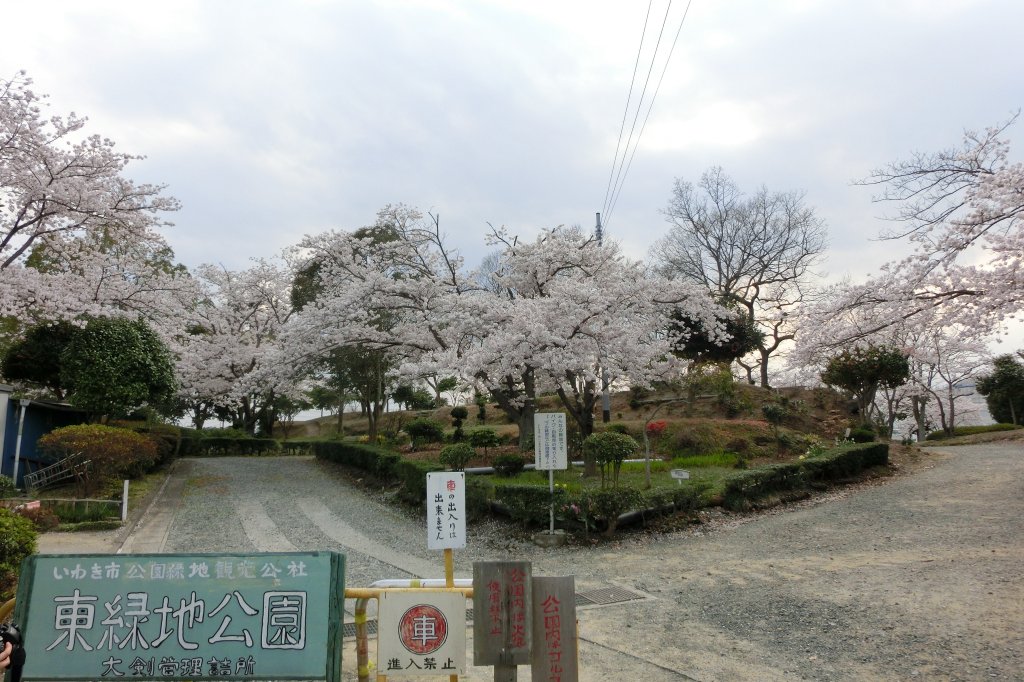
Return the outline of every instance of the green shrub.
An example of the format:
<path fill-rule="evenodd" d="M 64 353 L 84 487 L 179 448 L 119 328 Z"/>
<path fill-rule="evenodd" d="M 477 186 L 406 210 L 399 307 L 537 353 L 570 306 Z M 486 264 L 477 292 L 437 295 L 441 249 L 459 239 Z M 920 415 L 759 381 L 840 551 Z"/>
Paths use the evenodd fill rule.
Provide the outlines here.
<path fill-rule="evenodd" d="M 509 478 L 514 477 L 523 471 L 526 464 L 526 459 L 515 454 L 498 455 L 493 464 L 497 476 Z"/>
<path fill-rule="evenodd" d="M 12 478 L 4 475 L 0 475 L 0 499 L 15 496 L 17 493 L 17 489 Z"/>
<path fill-rule="evenodd" d="M 152 469 L 157 461 L 157 446 L 152 439 L 129 430 L 100 425 L 93 424 L 69 426 L 57 429 L 41 437 L 37 442 L 37 449 L 48 458 L 57 461 L 79 452 L 92 463 L 81 478 L 82 496 L 91 496 L 110 482 L 125 478 L 137 478 Z"/>
<path fill-rule="evenodd" d="M 317 458 L 358 469 L 371 475 L 385 484 L 396 480 L 396 466 L 401 459 L 400 455 L 381 447 L 341 441 L 318 441 L 310 444 L 314 454 Z"/>
<path fill-rule="evenodd" d="M 865 443 L 874 442 L 876 439 L 876 434 L 874 430 L 868 427 L 859 427 L 851 430 L 849 439 L 856 443 Z"/>
<path fill-rule="evenodd" d="M 425 417 L 420 417 L 411 421 L 405 425 L 404 430 L 411 437 L 413 448 L 418 448 L 425 444 L 442 442 L 444 438 L 444 428 L 441 423 L 433 419 Z"/>
<path fill-rule="evenodd" d="M 472 446 L 466 443 L 456 443 L 445 447 L 441 450 L 440 457 L 440 462 L 453 471 L 463 471 L 468 463 L 476 454 Z"/>
<path fill-rule="evenodd" d="M 613 432 L 623 434 L 630 435 L 628 427 L 624 424 L 615 422 L 617 423 L 611 423 L 606 426 L 605 431 Z"/>
<path fill-rule="evenodd" d="M 453 443 L 462 441 L 464 437 L 463 426 L 464 421 L 468 416 L 468 409 L 464 406 L 455 406 L 449 411 L 453 421 L 454 431 L 452 438 Z"/>
<path fill-rule="evenodd" d="M 432 472 L 443 471 L 444 467 L 437 463 L 408 460 L 399 458 L 394 467 L 395 476 L 401 485 L 398 495 L 401 500 L 413 505 L 424 506 L 426 502 L 426 474 Z"/>
<path fill-rule="evenodd" d="M 38 534 L 31 521 L 16 514 L 5 508 L 0 507 L 0 603 L 13 599 L 22 560 L 26 557 L 36 552 Z"/>
<path fill-rule="evenodd" d="M 610 477 L 613 487 L 617 483 L 622 461 L 638 451 L 639 445 L 633 438 L 625 434 L 609 431 L 592 434 L 586 438 L 583 444 L 584 456 L 596 462 L 600 468 L 602 479 L 602 487 L 605 486 L 610 467 Z"/>
<path fill-rule="evenodd" d="M 549 523 L 549 512 L 552 496 L 547 486 L 521 484 L 513 483 L 494 483 L 494 497 L 506 507 L 512 519 L 520 524 L 527 526 L 540 526 Z M 556 507 L 571 503 L 566 488 L 556 487 L 554 491 L 554 498 Z"/>
<path fill-rule="evenodd" d="M 85 501 L 71 500 L 62 502 L 58 502 L 49 507 L 49 511 L 63 524 L 76 524 L 85 522 L 104 521 L 115 518 L 119 520 L 120 510 L 117 504 L 90 503 Z"/>
<path fill-rule="evenodd" d="M 592 518 L 601 521 L 605 527 L 605 535 L 609 537 L 613 535 L 617 526 L 619 516 L 628 511 L 640 509 L 644 502 L 644 496 L 640 490 L 627 486 L 619 488 L 605 489 L 588 491 L 583 495 L 582 504 L 588 511 L 588 515 Z"/>
<path fill-rule="evenodd" d="M 469 430 L 467 433 L 469 443 L 474 447 L 484 448 L 484 455 L 487 456 L 489 447 L 495 447 L 501 444 L 501 439 L 496 430 L 490 427 L 480 427 Z"/>
<path fill-rule="evenodd" d="M 972 426 L 956 427 L 952 436 L 941 430 L 928 433 L 924 440 L 940 440 L 952 437 L 971 435 L 980 433 L 1009 431 L 1024 428 L 1019 425 L 1001 423 L 982 426 Z"/>
<path fill-rule="evenodd" d="M 780 494 L 820 487 L 830 482 L 849 478 L 871 467 L 888 464 L 888 445 L 880 443 L 841 446 L 818 455 L 803 458 L 794 462 L 781 463 L 745 471 L 734 476 L 726 482 L 723 503 L 726 508 L 737 510 L 749 509 L 763 499 Z"/>

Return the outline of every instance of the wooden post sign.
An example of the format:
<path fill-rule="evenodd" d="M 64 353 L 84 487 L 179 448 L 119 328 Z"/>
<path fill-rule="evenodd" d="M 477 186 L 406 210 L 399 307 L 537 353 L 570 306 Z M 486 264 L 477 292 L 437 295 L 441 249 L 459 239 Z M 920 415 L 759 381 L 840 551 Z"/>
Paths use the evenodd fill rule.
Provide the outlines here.
<path fill-rule="evenodd" d="M 531 679 L 549 682 L 578 682 L 578 662 L 574 576 L 561 577 L 534 577 L 532 582 L 533 616 L 533 641 Z"/>
<path fill-rule="evenodd" d="M 341 671 L 341 628 L 344 599 L 344 556 L 333 552 L 304 553 L 145 555 L 39 555 L 28 557 L 23 564 L 17 597 L 17 621 L 22 625 L 26 657 L 22 680 L 174 679 L 263 680 L 340 680 Z"/>
<path fill-rule="evenodd" d="M 532 570 L 530 562 L 518 561 L 502 562 L 475 562 L 473 581 L 474 631 L 474 665 L 511 666 L 524 665 L 530 662 L 532 622 L 531 610 L 532 594 Z"/>

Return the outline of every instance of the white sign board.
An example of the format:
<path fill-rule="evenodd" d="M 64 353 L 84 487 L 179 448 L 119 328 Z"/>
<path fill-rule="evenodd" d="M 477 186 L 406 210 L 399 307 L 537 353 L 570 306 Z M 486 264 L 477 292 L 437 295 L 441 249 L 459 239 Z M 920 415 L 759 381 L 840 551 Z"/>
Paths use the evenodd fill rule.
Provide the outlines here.
<path fill-rule="evenodd" d="M 564 470 L 568 468 L 566 418 L 564 413 L 535 413 L 534 421 L 535 470 Z"/>
<path fill-rule="evenodd" d="M 690 474 L 689 470 L 677 469 L 670 470 L 670 474 L 673 479 L 686 480 L 690 478 Z"/>
<path fill-rule="evenodd" d="M 432 472 L 427 474 L 427 549 L 457 549 L 466 547 L 466 511 L 465 472 Z"/>
<path fill-rule="evenodd" d="M 461 593 L 443 592 L 417 592 L 383 591 L 379 602 L 378 623 L 377 668 L 379 673 L 388 677 L 430 676 L 464 675 L 466 666 L 466 599 Z"/>

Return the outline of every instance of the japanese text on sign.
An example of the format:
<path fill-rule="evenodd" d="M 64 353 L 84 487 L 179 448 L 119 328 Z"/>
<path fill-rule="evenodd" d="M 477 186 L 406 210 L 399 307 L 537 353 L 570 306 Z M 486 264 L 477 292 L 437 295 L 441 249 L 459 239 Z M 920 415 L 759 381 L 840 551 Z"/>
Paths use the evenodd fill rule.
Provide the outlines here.
<path fill-rule="evenodd" d="M 427 523 L 428 549 L 457 549 L 466 547 L 466 531 L 465 472 L 432 472 L 427 474 Z"/>
<path fill-rule="evenodd" d="M 565 413 L 537 413 L 534 417 L 535 470 L 563 470 L 568 467 L 566 425 Z"/>
<path fill-rule="evenodd" d="M 389 677 L 417 675 L 455 675 L 465 672 L 465 654 L 466 640 L 465 597 L 460 594 L 448 592 L 416 593 L 386 592 L 381 596 L 378 619 L 378 669 Z"/>
<path fill-rule="evenodd" d="M 90 679 L 125 677 L 163 678 L 222 677 L 266 680 L 290 671 L 292 677 L 325 678 L 331 665 L 328 640 L 333 608 L 339 621 L 343 589 L 343 558 L 329 553 L 240 556 L 35 556 L 29 565 L 31 584 L 24 606 L 19 592 L 19 617 L 25 624 L 27 662 L 23 679 Z"/>

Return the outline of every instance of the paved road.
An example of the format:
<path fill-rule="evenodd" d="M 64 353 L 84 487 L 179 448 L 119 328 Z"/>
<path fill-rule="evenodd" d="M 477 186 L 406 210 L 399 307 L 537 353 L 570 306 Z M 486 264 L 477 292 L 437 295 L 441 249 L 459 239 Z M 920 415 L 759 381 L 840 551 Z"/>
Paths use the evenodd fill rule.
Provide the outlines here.
<path fill-rule="evenodd" d="M 469 577 L 473 559 L 529 558 L 537 575 L 576 574 L 578 592 L 619 586 L 642 598 L 580 611 L 581 659 L 584 680 L 757 680 L 1024 679 L 1024 594 L 1020 572 L 1024 562 L 1024 444 L 1019 442 L 954 448 L 929 455 L 929 468 L 884 483 L 835 494 L 798 507 L 666 536 L 633 536 L 620 543 L 542 551 L 505 536 L 492 525 L 471 533 L 468 550 L 457 553 L 457 574 Z M 423 522 L 348 484 L 324 465 L 305 458 L 182 460 L 140 527 L 124 543 L 124 551 L 257 551 L 332 549 L 347 553 L 349 586 L 363 586 L 378 578 L 441 575 L 440 555 L 426 551 Z M 487 669 L 477 668 L 466 679 L 491 679 Z M 355 658 L 348 647 L 345 667 L 351 670 Z M 522 667 L 519 679 L 529 680 L 529 671 Z"/>

